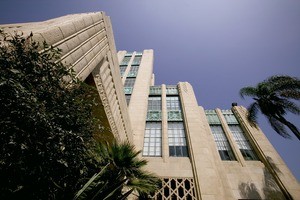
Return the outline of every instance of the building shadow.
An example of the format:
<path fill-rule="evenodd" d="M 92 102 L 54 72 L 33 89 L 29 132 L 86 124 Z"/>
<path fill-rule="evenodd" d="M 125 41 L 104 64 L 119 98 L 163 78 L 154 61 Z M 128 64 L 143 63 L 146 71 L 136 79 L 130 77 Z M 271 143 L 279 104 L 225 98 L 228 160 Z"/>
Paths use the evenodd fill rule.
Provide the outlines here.
<path fill-rule="evenodd" d="M 255 184 L 251 182 L 244 183 L 244 182 L 240 183 L 238 187 L 239 188 L 239 192 L 242 198 L 245 199 L 250 199 L 254 200 L 258 199 L 279 200 L 286 200 L 286 199 L 283 193 L 277 183 L 272 174 L 268 169 L 267 167 L 264 167 L 263 172 L 264 177 L 263 178 L 263 187 L 259 190 Z M 282 173 L 274 163 L 271 157 L 267 157 L 267 160 L 275 173 Z"/>
<path fill-rule="evenodd" d="M 259 193 L 257 188 L 254 183 L 249 183 L 250 182 L 246 183 L 243 183 L 239 184 L 239 191 L 242 198 L 247 199 L 262 199 L 262 198 Z"/>

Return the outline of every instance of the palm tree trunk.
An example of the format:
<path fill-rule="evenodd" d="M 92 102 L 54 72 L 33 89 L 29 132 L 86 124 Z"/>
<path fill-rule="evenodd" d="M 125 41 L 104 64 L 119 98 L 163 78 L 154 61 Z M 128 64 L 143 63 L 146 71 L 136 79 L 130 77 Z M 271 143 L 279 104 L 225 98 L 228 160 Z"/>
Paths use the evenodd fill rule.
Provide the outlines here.
<path fill-rule="evenodd" d="M 300 139 L 300 133 L 296 126 L 294 125 L 290 122 L 286 120 L 283 116 L 278 116 L 280 117 L 276 117 L 279 121 L 288 127 L 294 134 L 298 139 L 299 141 Z"/>

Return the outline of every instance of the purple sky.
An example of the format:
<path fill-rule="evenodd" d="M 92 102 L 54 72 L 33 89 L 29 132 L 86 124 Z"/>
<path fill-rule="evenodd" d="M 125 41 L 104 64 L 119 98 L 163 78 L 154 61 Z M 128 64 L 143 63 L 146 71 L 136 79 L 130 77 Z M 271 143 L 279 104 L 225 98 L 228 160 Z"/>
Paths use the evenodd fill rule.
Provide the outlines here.
<path fill-rule="evenodd" d="M 155 61 L 154 69 L 156 76 L 156 84 L 175 84 L 180 81 L 188 81 L 193 85 L 199 104 L 206 109 L 212 109 L 216 108 L 229 109 L 233 101 L 246 107 L 251 101 L 241 99 L 238 94 L 240 88 L 255 84 L 272 75 L 283 74 L 300 77 L 300 0 L 191 0 L 187 1 L 169 0 L 47 0 L 0 0 L 0 24 L 9 23 L 39 21 L 74 13 L 101 11 L 105 11 L 107 15 L 111 16 L 117 50 L 126 50 L 130 51 L 148 49 L 154 49 Z M 263 117 L 259 117 L 260 126 L 299 181 L 300 179 L 300 142 L 293 136 L 291 141 L 277 136 Z M 288 118 L 300 129 L 300 116 L 289 115 Z"/>

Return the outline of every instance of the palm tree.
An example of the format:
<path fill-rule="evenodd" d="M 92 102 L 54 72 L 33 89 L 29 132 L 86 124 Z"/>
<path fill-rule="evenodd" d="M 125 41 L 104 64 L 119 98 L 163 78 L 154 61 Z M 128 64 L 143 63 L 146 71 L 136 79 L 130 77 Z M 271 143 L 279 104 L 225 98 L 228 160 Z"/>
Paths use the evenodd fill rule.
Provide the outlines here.
<path fill-rule="evenodd" d="M 141 169 L 147 164 L 147 161 L 143 159 L 137 157 L 141 151 L 136 151 L 134 146 L 127 142 L 118 143 L 114 142 L 111 144 L 105 143 L 101 143 L 97 145 L 97 152 L 100 157 L 101 161 L 100 161 L 102 168 L 99 173 L 94 175 L 76 195 L 74 199 L 83 199 L 87 200 L 98 199 L 108 199 L 119 200 L 124 199 L 128 196 L 133 192 L 143 194 L 149 194 L 155 191 L 158 187 L 159 179 L 154 175 Z"/>
<path fill-rule="evenodd" d="M 248 120 L 253 124 L 257 124 L 257 114 L 259 110 L 266 116 L 270 124 L 275 131 L 280 135 L 286 138 L 290 137 L 289 133 L 286 131 L 285 126 L 289 128 L 300 141 L 300 135 L 299 131 L 296 126 L 287 120 L 284 116 L 289 112 L 299 115 L 300 114 L 300 110 L 299 106 L 295 102 L 295 100 L 300 100 L 300 81 L 297 77 L 283 76 L 273 76 L 269 78 L 258 84 L 254 87 L 251 86 L 242 88 L 240 92 L 241 97 L 244 98 L 244 96 L 251 96 L 254 101 L 248 108 Z"/>

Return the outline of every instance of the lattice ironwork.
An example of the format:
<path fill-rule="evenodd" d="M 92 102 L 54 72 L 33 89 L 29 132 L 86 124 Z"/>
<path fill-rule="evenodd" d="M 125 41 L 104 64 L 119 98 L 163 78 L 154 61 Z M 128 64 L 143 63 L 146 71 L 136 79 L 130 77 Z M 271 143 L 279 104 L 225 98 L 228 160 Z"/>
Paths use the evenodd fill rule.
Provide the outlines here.
<path fill-rule="evenodd" d="M 137 76 L 137 72 L 135 71 L 130 71 L 127 75 L 127 77 L 136 77 Z"/>
<path fill-rule="evenodd" d="M 197 200 L 195 190 L 195 184 L 193 178 L 163 178 L 162 181 L 162 185 L 161 189 L 152 196 L 150 198 L 154 200 L 181 200 Z"/>
<path fill-rule="evenodd" d="M 173 111 L 168 111 L 168 121 L 182 121 L 183 119 L 182 120 L 182 115 L 181 111 L 175 111 L 177 110 Z"/>
<path fill-rule="evenodd" d="M 133 89 L 133 87 L 124 87 L 124 93 L 127 94 L 131 94 Z"/>
<path fill-rule="evenodd" d="M 148 111 L 147 114 L 147 121 L 160 121 L 161 119 L 161 111 Z"/>

